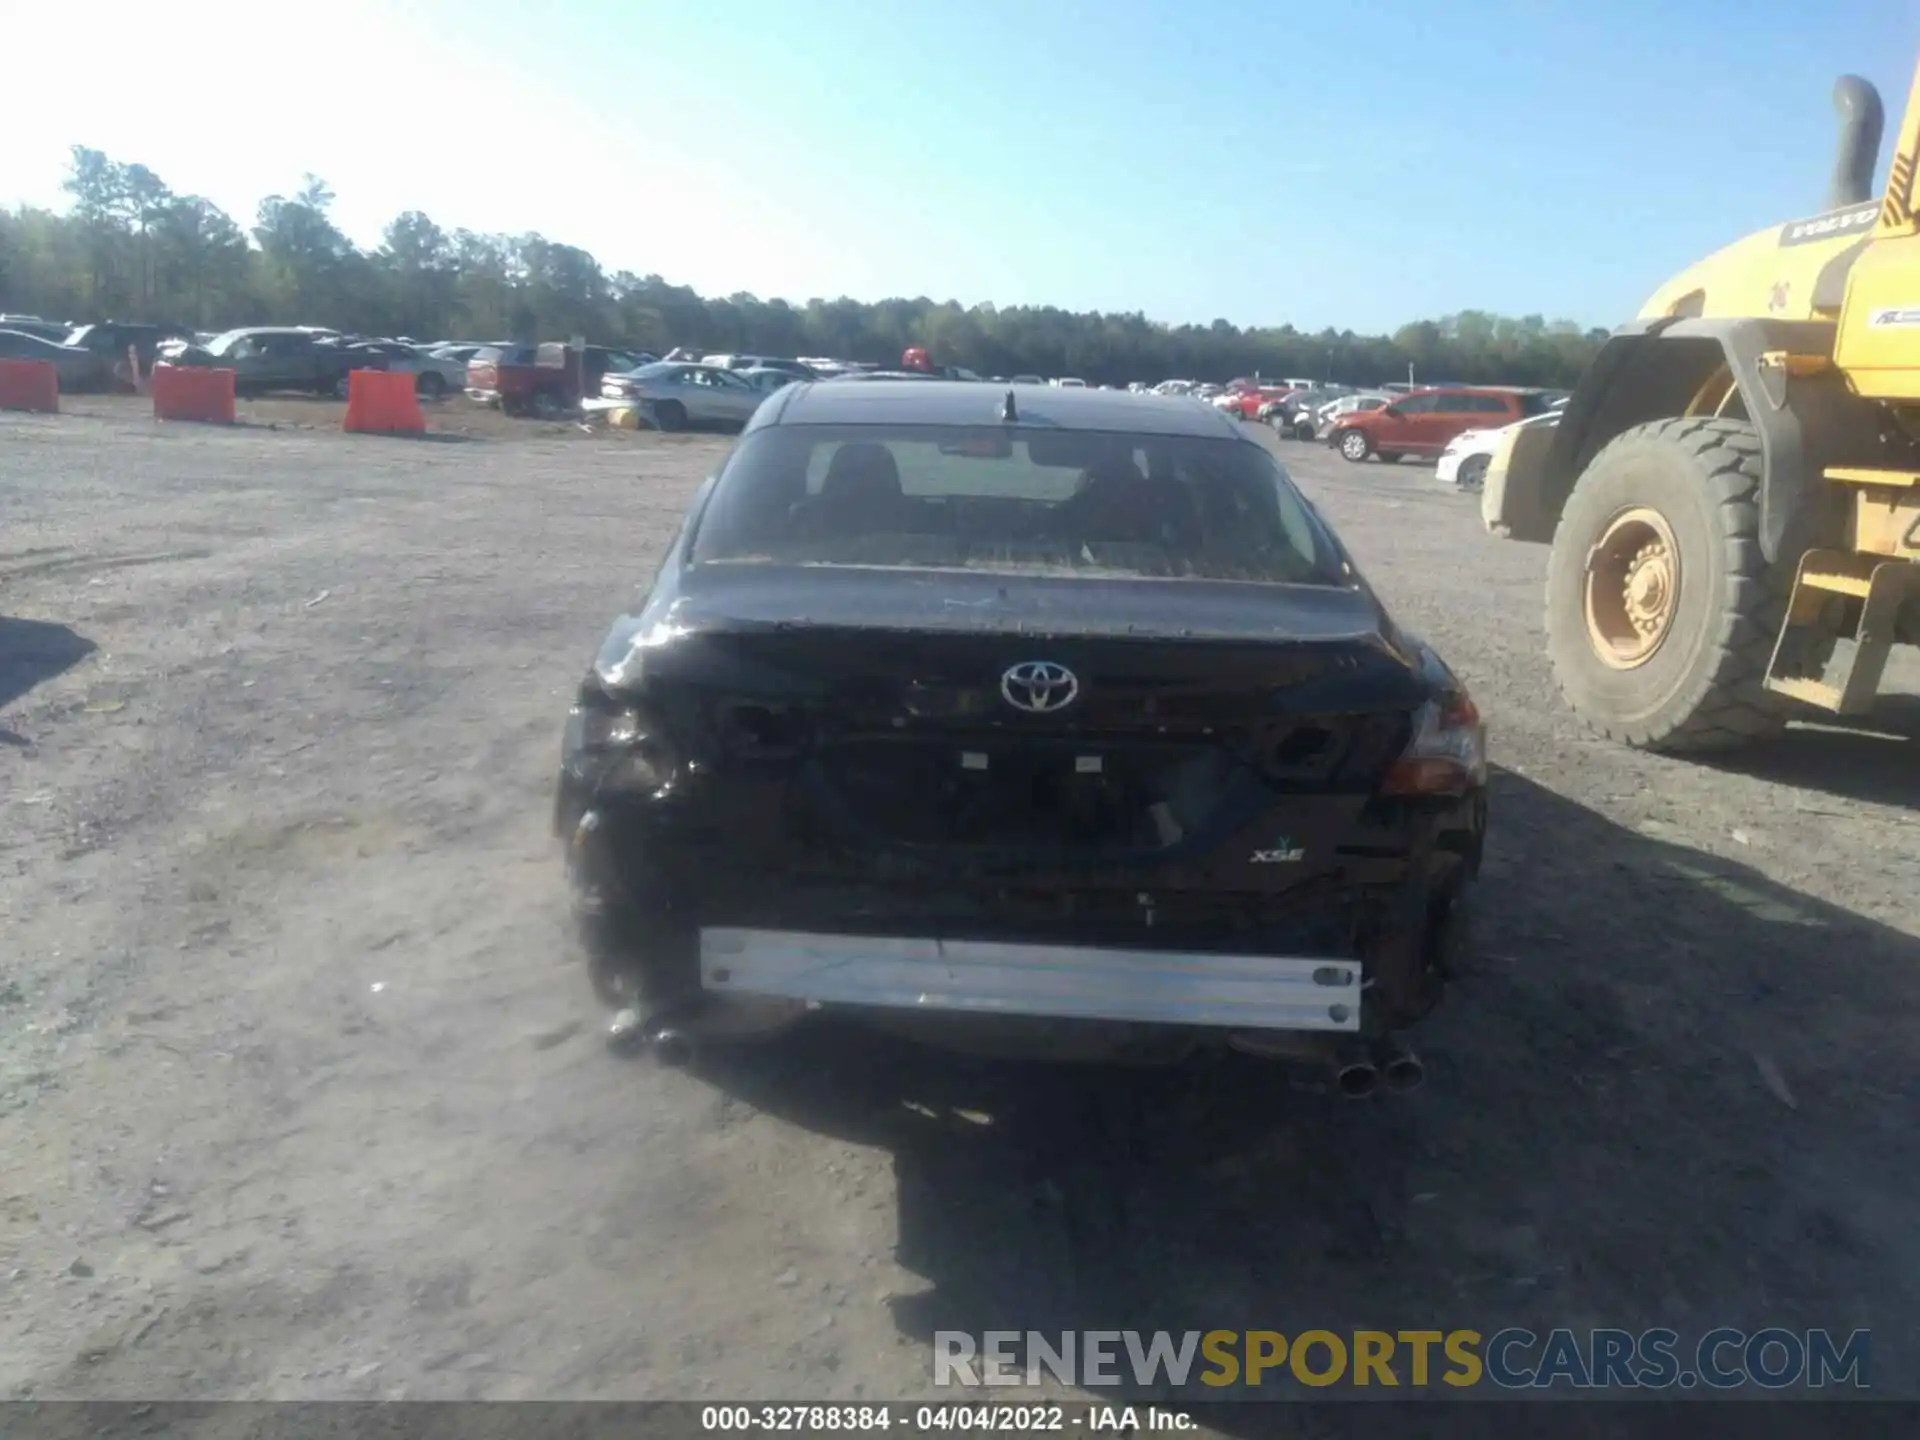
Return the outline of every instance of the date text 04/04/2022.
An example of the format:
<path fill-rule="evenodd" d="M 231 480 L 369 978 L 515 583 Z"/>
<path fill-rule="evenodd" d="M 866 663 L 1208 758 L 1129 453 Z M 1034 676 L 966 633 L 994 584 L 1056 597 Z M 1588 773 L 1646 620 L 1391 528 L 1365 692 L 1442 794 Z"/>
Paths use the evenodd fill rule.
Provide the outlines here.
<path fill-rule="evenodd" d="M 1194 1420 L 1184 1412 L 1155 1406 L 1026 1404 L 978 1404 L 893 1405 L 816 1403 L 784 1405 L 713 1405 L 701 1407 L 701 1430 L 709 1432 L 773 1432 L 806 1434 L 901 1430 L 908 1433 L 1049 1432 L 1127 1433 L 1145 1431 L 1181 1432 L 1196 1429 Z"/>

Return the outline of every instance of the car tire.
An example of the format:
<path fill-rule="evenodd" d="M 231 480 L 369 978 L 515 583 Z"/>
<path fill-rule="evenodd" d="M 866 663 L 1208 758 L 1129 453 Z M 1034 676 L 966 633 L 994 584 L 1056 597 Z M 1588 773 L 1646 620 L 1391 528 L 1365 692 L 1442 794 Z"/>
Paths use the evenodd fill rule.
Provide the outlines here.
<path fill-rule="evenodd" d="M 673 432 L 684 430 L 687 424 L 687 415 L 683 405 L 679 401 L 667 400 L 659 402 L 652 407 L 653 418 L 657 427 L 662 431 Z"/>
<path fill-rule="evenodd" d="M 1464 492 L 1477 493 L 1483 489 L 1485 477 L 1490 463 L 1489 457 L 1482 455 L 1474 455 L 1462 461 L 1456 473 L 1455 483 L 1458 489 Z"/>
<path fill-rule="evenodd" d="M 1315 427 L 1310 424 L 1295 424 L 1290 431 L 1293 439 L 1303 442 L 1311 442 L 1315 437 Z"/>
<path fill-rule="evenodd" d="M 416 390 L 418 395 L 429 400 L 437 400 L 445 395 L 448 386 L 444 378 L 437 372 L 430 370 L 419 372 L 416 378 Z"/>
<path fill-rule="evenodd" d="M 1352 463 L 1363 463 L 1373 452 L 1372 443 L 1366 432 L 1359 430 L 1347 430 L 1337 437 L 1335 443 L 1343 458 Z"/>
<path fill-rule="evenodd" d="M 1682 417 L 1637 426 L 1614 438 L 1581 473 L 1562 512 L 1549 556 L 1545 615 L 1549 656 L 1567 703 L 1592 731 L 1635 748 L 1671 754 L 1723 750 L 1779 733 L 1791 707 L 1763 685 L 1792 586 L 1793 565 L 1768 563 L 1758 541 L 1763 458 L 1758 432 L 1746 421 Z"/>

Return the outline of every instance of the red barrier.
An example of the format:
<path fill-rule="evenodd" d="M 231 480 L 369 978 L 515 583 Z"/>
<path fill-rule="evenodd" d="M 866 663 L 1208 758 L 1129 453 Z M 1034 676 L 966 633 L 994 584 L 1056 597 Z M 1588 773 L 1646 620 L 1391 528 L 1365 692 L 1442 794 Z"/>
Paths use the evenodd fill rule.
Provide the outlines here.
<path fill-rule="evenodd" d="M 154 419 L 233 424 L 235 420 L 235 373 L 232 369 L 158 364 L 151 371 L 150 380 Z"/>
<path fill-rule="evenodd" d="M 422 433 L 427 429 L 418 398 L 415 378 L 412 374 L 369 370 L 353 370 L 349 376 L 348 404 L 342 426 L 346 431 L 366 433 Z"/>
<path fill-rule="evenodd" d="M 52 362 L 10 359 L 0 359 L 0 409 L 59 413 L 58 371 Z"/>

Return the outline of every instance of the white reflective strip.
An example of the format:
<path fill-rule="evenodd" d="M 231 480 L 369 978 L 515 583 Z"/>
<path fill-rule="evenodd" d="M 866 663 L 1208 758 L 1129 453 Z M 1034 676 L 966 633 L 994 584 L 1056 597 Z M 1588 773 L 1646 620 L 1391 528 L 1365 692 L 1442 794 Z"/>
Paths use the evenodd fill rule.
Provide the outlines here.
<path fill-rule="evenodd" d="M 701 931 L 701 982 L 709 991 L 778 996 L 827 1004 L 1261 1029 L 1351 1031 L 1359 1029 L 1361 970 L 1353 960 L 1063 947 L 899 937 L 843 936 L 716 927 Z"/>

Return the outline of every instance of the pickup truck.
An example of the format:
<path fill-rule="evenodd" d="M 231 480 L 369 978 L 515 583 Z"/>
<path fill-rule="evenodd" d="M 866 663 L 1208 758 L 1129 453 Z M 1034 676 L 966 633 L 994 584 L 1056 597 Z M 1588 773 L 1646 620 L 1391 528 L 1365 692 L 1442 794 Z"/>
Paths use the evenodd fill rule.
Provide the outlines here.
<path fill-rule="evenodd" d="M 325 396 L 345 394 L 348 374 L 354 369 L 386 370 L 386 356 L 337 333 L 293 328 L 251 327 L 227 331 L 202 345 L 173 342 L 161 346 L 157 358 L 162 363 L 233 369 L 236 394 L 247 395 L 278 391 L 303 391 Z"/>

